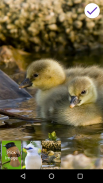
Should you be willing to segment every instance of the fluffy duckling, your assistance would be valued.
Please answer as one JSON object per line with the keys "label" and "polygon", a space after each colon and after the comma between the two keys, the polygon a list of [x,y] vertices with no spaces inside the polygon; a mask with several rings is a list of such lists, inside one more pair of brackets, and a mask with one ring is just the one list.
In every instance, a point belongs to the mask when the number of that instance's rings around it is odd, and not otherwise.
{"label": "fluffy duckling", "polygon": [[38,107],[38,117],[42,117],[45,118],[45,113],[43,112],[46,101],[49,97],[54,91],[57,86],[58,90],[57,88],[57,94],[60,89],[61,91],[61,87],[64,86],[64,91],[65,89],[66,94],[68,94],[66,85],[67,81],[66,74],[64,69],[57,61],[50,59],[42,59],[44,60],[39,60],[35,61],[28,67],[27,72],[26,78],[19,87],[19,88],[23,88],[26,87],[31,86],[31,85],[39,89],[36,95],[36,100]]}
{"label": "fluffy duckling", "polygon": [[22,88],[26,87],[31,85],[44,91],[47,90],[48,90],[65,82],[66,78],[66,76],[64,70],[60,64],[58,62],[51,59],[42,59],[44,60],[39,60],[32,62],[30,66],[28,67],[27,71],[26,80],[24,80],[24,82],[19,86]]}
{"label": "fluffy duckling", "polygon": [[[61,124],[65,124],[69,125],[80,126],[92,125],[93,124],[102,123],[102,119],[103,101],[103,93],[101,96],[97,89],[98,85],[98,82],[94,82],[96,81],[87,76],[83,76],[79,77],[80,76],[76,77],[72,80],[72,81],[68,83],[68,86],[69,100],[68,100],[66,95],[63,100],[57,101],[55,99],[55,103],[53,100],[53,104],[51,104],[54,109],[53,112],[50,109],[51,107],[48,108],[48,111],[46,111],[46,114],[49,118],[50,119]],[[54,92],[54,96],[51,97],[55,97],[55,93]]]}
{"label": "fluffy duckling", "polygon": [[92,79],[86,76],[82,77],[84,76],[80,77],[77,77],[72,80],[69,84],[68,87],[69,97],[70,103],[70,107],[72,108],[77,105],[79,106],[83,104],[94,103],[96,102],[97,98],[97,90],[96,86],[92,80]]}
{"label": "fluffy duckling", "polygon": [[49,151],[48,154],[48,162],[51,163],[61,162],[61,153],[57,152]]}
{"label": "fluffy duckling", "polygon": [[91,78],[95,79],[95,80],[98,84],[99,90],[103,85],[103,68],[101,68],[97,66],[93,66],[85,68],[84,73],[84,75],[86,75],[90,77]]}
{"label": "fluffy duckling", "polygon": [[[51,119],[60,123],[66,124],[81,125],[86,125],[82,122],[87,121],[83,119],[79,120],[82,113],[87,117],[87,113],[85,114],[85,109],[89,112],[82,104],[84,104],[88,105],[88,107],[92,114],[85,119],[88,119],[86,120],[93,119],[94,116],[97,117],[97,112],[99,117],[101,116],[100,113],[99,107],[97,107],[95,103],[100,100],[95,97],[102,96],[103,74],[103,70],[96,66],[87,67],[87,68],[82,67],[78,67],[72,68],[65,70],[57,61],[50,59],[44,59],[35,61],[28,67],[27,72],[26,79],[21,83],[20,88],[31,86],[31,85],[39,89],[36,95],[36,101],[38,106],[37,113],[37,117],[46,118]],[[90,90],[90,94],[91,95],[87,94],[85,100],[84,98],[82,102],[77,104],[75,108],[72,109],[68,108],[69,103],[68,102],[68,98],[69,92],[68,94],[67,86],[68,82],[75,83],[77,83],[77,81],[75,82],[71,82],[75,76],[78,76],[78,84],[73,84],[75,89],[75,86],[79,86],[77,88],[76,90],[80,89],[79,92],[82,92],[80,86],[84,86],[84,89],[87,85],[88,82],[91,87],[94,87]],[[84,80],[82,81],[81,82],[82,76],[90,76],[90,78],[84,82]],[[101,121],[96,119],[95,122],[90,122],[90,124],[94,123],[98,123],[96,121]],[[93,89],[95,95],[93,98],[92,93],[92,89]],[[78,115],[76,116],[75,110],[76,110]],[[90,97],[90,100],[87,100],[88,97]],[[78,121],[76,124],[76,119],[78,119]],[[101,101],[100,103],[99,101],[98,106],[100,105]],[[94,80],[95,78],[96,82],[95,84]],[[88,101],[92,101],[89,104]],[[97,89],[98,87],[98,91],[97,93]],[[79,104],[80,106],[78,109]],[[90,107],[91,104],[91,109]],[[71,119],[73,118],[74,120]]]}
{"label": "fluffy duckling", "polygon": [[65,69],[66,75],[67,76],[69,81],[71,81],[74,77],[79,76],[88,76],[94,79],[96,79],[96,80],[99,84],[99,86],[103,85],[103,68],[101,68],[98,66],[94,65],[94,66],[85,67],[81,66],[79,66],[67,69],[66,71]]}
{"label": "fluffy duckling", "polygon": [[[27,70],[27,73],[26,78],[21,84],[19,87],[20,88],[28,87],[32,85],[33,86],[39,89],[36,95],[37,109],[37,117],[46,118],[46,116],[45,114],[47,110],[47,106],[51,106],[50,110],[53,111],[53,106],[52,108],[51,102],[53,105],[53,100],[55,103],[55,99],[56,97],[56,101],[62,100],[66,95],[68,97],[67,85],[68,81],[69,81],[81,73],[83,73],[83,67],[79,67],[68,69],[64,69],[62,65],[61,65],[56,61],[52,59],[41,59],[43,60],[38,60],[31,63]],[[55,93],[55,97],[51,100],[50,96],[54,95],[52,94]],[[48,100],[49,102],[47,105]],[[57,94],[60,93],[60,95]],[[50,98],[50,101],[49,100]]]}

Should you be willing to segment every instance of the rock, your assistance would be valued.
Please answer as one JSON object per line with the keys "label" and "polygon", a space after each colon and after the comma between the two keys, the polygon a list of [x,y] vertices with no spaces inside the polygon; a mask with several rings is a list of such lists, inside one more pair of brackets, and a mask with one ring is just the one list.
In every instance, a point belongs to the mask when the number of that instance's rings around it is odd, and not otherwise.
{"label": "rock", "polygon": [[73,169],[73,158],[74,156],[70,154],[70,155],[65,156],[67,157],[62,158],[61,164],[61,168],[64,169]]}
{"label": "rock", "polygon": [[81,13],[78,17],[78,20],[82,21],[82,19],[83,21],[86,17],[84,13],[82,15]]}
{"label": "rock", "polygon": [[95,27],[95,23],[93,22],[88,22],[87,21],[86,26],[88,29],[93,29]]}
{"label": "rock", "polygon": [[64,21],[66,17],[65,13],[61,13],[63,14],[60,14],[58,18],[60,22],[63,22]]}
{"label": "rock", "polygon": [[73,6],[73,1],[71,0],[69,0],[67,3],[68,6]]}
{"label": "rock", "polygon": [[61,159],[61,169],[103,169],[103,158],[92,158],[88,157],[83,154],[79,154],[75,155],[70,154],[66,156]]}
{"label": "rock", "polygon": [[21,6],[22,8],[27,10],[29,8],[29,4],[24,2],[20,4],[22,5]]}
{"label": "rock", "polygon": [[82,14],[84,11],[84,9],[82,8],[78,8],[77,11],[78,14]]}
{"label": "rock", "polygon": [[93,168],[91,163],[91,159],[82,154],[77,154],[79,155],[75,155],[73,161],[73,167],[76,169],[80,169],[89,168],[89,167]]}
{"label": "rock", "polygon": [[[86,0],[85,2],[82,0],[54,0],[56,1],[50,0],[45,0],[41,1],[33,0],[5,0],[0,3],[1,10],[0,8],[0,39],[2,42],[2,44],[7,44],[10,39],[10,44],[17,48],[21,48],[25,50],[32,51],[37,51],[43,48],[43,51],[50,50],[51,46],[59,49],[58,46],[58,38],[53,41],[53,34],[50,32],[55,32],[58,36],[61,41],[61,32],[63,36],[63,40],[65,38],[66,43],[67,44],[63,45],[65,50],[67,47],[76,48],[79,41],[79,37],[77,36],[80,32],[84,34],[84,40],[81,41],[80,44],[81,49],[84,48],[85,40],[86,40],[88,48],[94,46],[92,45],[88,35],[93,35],[94,37],[95,44],[103,46],[103,42],[100,35],[96,32],[101,32],[103,28],[103,0],[95,0],[94,3],[97,3],[100,7],[101,14],[95,19],[90,19],[84,15],[84,9],[87,4],[91,3],[91,0]],[[49,41],[49,35],[52,37]],[[95,42],[96,34],[98,36]],[[43,39],[43,43],[41,47],[41,45]],[[74,44],[76,40],[77,44]],[[72,44],[70,45],[70,41]]]}
{"label": "rock", "polygon": [[49,36],[50,40],[54,40],[55,37],[56,39],[56,33],[52,31],[49,33]]}
{"label": "rock", "polygon": [[74,4],[78,4],[82,2],[82,0],[74,0]]}
{"label": "rock", "polygon": [[13,3],[13,0],[4,0],[4,4],[5,3],[9,5],[11,3]]}
{"label": "rock", "polygon": [[103,30],[99,31],[101,32],[97,31],[99,32],[99,38],[98,38],[100,43],[103,43]]}
{"label": "rock", "polygon": [[77,19],[77,17],[78,17],[76,13],[73,13],[72,16],[73,19]]}
{"label": "rock", "polygon": [[65,38],[64,34],[60,34],[58,37],[57,42],[61,43],[64,47],[66,44],[66,36]]}
{"label": "rock", "polygon": [[72,29],[68,28],[65,30],[67,34],[69,34],[71,30]]}
{"label": "rock", "polygon": [[47,20],[48,24],[55,24],[56,22],[56,17],[53,15],[47,15],[45,18],[45,23]]}
{"label": "rock", "polygon": [[74,21],[74,27],[78,29],[80,29],[82,27],[83,23],[80,21]]}
{"label": "rock", "polygon": [[14,61],[13,55],[11,50],[11,46],[6,47],[8,46],[3,46],[1,47],[0,48],[0,62],[5,62],[11,60],[9,61]]}
{"label": "rock", "polygon": [[36,29],[31,26],[28,28],[28,32],[33,36],[35,36],[39,34],[39,30]]}
{"label": "rock", "polygon": [[76,36],[74,31],[71,31],[69,35],[69,37],[72,43],[73,42],[76,40]]}
{"label": "rock", "polygon": [[35,36],[37,37],[32,37],[29,39],[32,43],[33,42],[38,45],[41,45],[41,39],[40,41],[39,37]]}
{"label": "rock", "polygon": [[16,28],[15,25],[11,24],[9,24],[8,26],[7,24],[7,29],[15,29]]}
{"label": "rock", "polygon": [[48,25],[48,28],[53,31],[57,31],[58,29],[57,25],[55,24],[50,24],[52,25]]}

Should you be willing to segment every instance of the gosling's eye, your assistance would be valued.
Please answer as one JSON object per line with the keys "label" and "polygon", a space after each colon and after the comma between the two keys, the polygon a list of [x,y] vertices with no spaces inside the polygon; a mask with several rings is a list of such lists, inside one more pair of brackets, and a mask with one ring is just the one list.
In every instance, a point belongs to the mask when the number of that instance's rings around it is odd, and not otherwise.
{"label": "gosling's eye", "polygon": [[85,94],[86,94],[86,90],[83,90],[81,93],[82,95]]}
{"label": "gosling's eye", "polygon": [[34,74],[34,77],[38,77],[38,74]]}

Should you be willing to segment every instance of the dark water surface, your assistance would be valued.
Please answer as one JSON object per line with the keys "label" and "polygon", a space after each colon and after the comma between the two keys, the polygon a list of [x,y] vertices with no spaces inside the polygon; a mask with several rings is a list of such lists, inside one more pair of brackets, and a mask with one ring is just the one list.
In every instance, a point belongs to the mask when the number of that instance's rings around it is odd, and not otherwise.
{"label": "dark water surface", "polygon": [[[12,120],[7,120],[9,119],[1,115],[0,120],[0,140],[44,140],[48,138],[48,133],[55,131],[58,138],[58,139],[62,141],[62,154],[63,156],[69,153],[79,152],[91,157],[98,157],[103,156],[103,124],[94,125],[85,127],[77,127],[55,124],[50,123],[52,122],[47,122],[45,121],[41,123],[31,123],[14,119]],[[77,54],[71,53],[71,55],[70,56],[67,52],[63,53],[62,51],[58,53],[57,52],[47,53],[48,54],[42,53],[35,53],[23,58],[24,59],[20,61],[24,64],[21,65],[23,66],[25,71],[27,67],[32,61],[43,58],[53,58],[59,60],[65,67],[69,67],[77,65],[82,65],[86,66],[93,65],[99,65],[103,67],[103,50],[95,50],[90,53],[88,51],[84,53],[82,52],[78,52]],[[9,100],[0,101],[0,106],[2,106],[2,108],[6,108],[9,112],[13,112],[21,115],[21,114],[25,115],[29,117],[35,117],[36,115],[36,106],[35,99],[31,99],[23,101],[23,99]],[[8,75],[10,73],[9,71],[5,69],[5,71]]]}

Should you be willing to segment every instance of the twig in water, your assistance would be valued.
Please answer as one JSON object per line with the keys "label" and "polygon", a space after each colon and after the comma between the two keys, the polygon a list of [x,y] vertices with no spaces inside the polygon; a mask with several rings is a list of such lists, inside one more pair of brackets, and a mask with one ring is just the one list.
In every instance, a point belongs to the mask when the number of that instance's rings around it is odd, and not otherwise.
{"label": "twig in water", "polygon": [[25,116],[20,115],[9,112],[5,110],[0,109],[0,114],[5,115],[12,119],[18,119],[27,121],[32,122],[40,123],[41,121],[45,121],[43,119],[39,118],[29,118]]}

